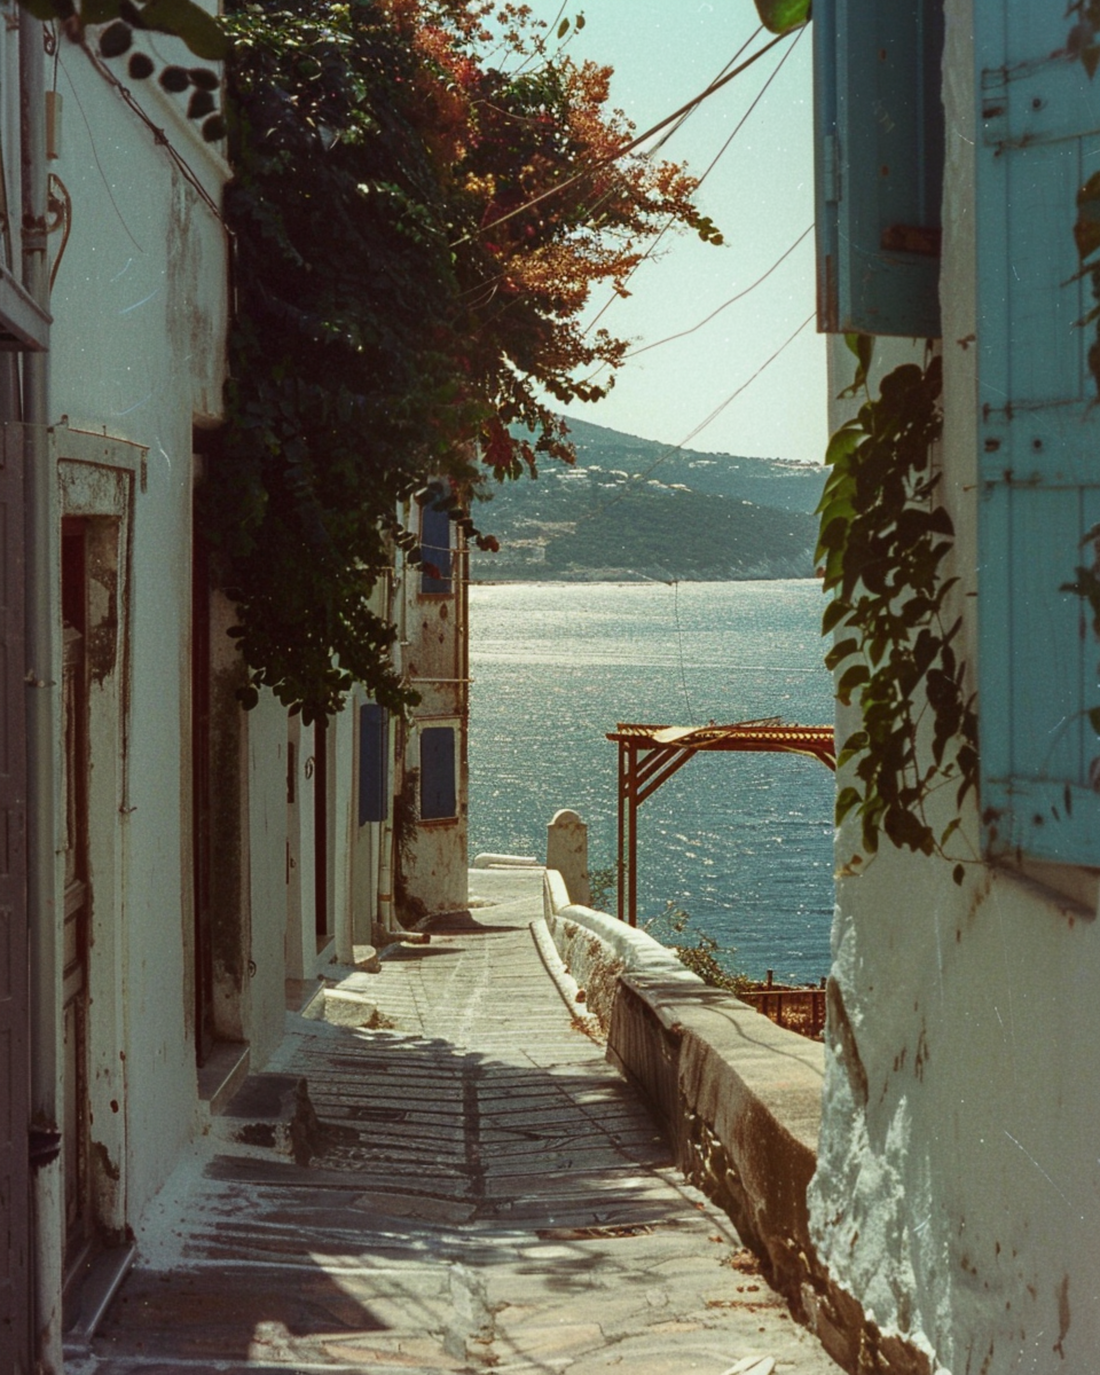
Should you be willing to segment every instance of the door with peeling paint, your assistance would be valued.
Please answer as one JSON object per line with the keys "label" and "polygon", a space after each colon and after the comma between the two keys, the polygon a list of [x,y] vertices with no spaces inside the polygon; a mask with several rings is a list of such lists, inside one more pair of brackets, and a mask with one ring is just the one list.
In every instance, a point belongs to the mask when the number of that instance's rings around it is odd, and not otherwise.
{"label": "door with peeling paint", "polygon": [[89,1173],[89,1113],[87,1076],[89,927],[91,900],[88,864],[88,693],[85,651],[88,598],[86,530],[84,521],[70,518],[62,522],[63,728],[64,919],[63,978],[64,1084],[62,1134],[65,1190],[66,1268],[71,1269],[80,1262],[91,1240]]}

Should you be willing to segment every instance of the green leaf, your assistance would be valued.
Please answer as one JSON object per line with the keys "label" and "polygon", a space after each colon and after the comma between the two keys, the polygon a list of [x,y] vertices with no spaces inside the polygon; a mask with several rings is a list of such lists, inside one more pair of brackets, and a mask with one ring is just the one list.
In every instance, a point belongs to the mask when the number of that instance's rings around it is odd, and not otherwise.
{"label": "green leaf", "polygon": [[571,22],[568,18],[564,18],[560,23],[557,30],[557,37],[560,41],[565,36],[571,26]]}
{"label": "green leaf", "polygon": [[834,433],[829,442],[826,452],[825,464],[834,464],[851,455],[866,439],[866,432],[854,422],[850,422]]}
{"label": "green leaf", "polygon": [[857,687],[868,682],[870,678],[870,671],[866,664],[856,664],[847,669],[837,684],[836,693],[837,698],[845,705],[850,703],[852,690]]}
{"label": "green leaf", "polygon": [[99,39],[99,49],[102,56],[108,59],[120,56],[128,50],[132,43],[132,31],[128,25],[120,20],[109,25],[102,33]]}
{"label": "green leaf", "polygon": [[1090,724],[1095,732],[1100,736],[1100,707],[1095,707],[1088,710],[1087,715]]}
{"label": "green leaf", "polygon": [[208,61],[222,60],[227,56],[231,45],[228,36],[219,22],[191,0],[151,0],[139,10],[144,27],[178,36],[196,56]]}
{"label": "green leaf", "polygon": [[833,646],[826,655],[824,660],[826,668],[832,671],[846,659],[859,650],[859,641],[854,638],[848,638]]}
{"label": "green leaf", "polygon": [[827,606],[822,619],[822,635],[826,635],[833,631],[837,626],[851,610],[850,604],[842,598],[834,598]]}
{"label": "green leaf", "polygon": [[[21,7],[27,11],[34,18],[44,22],[50,22],[62,17],[58,7],[50,0],[20,0]],[[71,7],[68,12],[72,12]],[[117,14],[117,5],[115,11]]]}
{"label": "green leaf", "polygon": [[836,799],[834,813],[835,824],[840,825],[851,810],[858,805],[862,800],[857,789],[850,786],[841,790]]}
{"label": "green leaf", "polygon": [[965,876],[965,869],[963,863],[959,863],[954,866],[952,873],[953,882],[959,887],[963,884]]}
{"label": "green leaf", "polygon": [[781,34],[806,24],[810,15],[810,0],[756,0],[756,7],[762,24],[773,33]]}
{"label": "green leaf", "polygon": [[80,11],[82,20],[85,26],[95,26],[119,18],[121,9],[121,0],[83,0]]}

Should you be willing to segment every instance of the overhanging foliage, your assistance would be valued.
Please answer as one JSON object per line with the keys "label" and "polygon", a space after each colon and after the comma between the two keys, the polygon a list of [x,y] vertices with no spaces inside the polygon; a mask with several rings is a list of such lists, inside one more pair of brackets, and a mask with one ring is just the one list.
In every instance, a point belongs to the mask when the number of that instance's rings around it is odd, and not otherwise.
{"label": "overhanging foliage", "polygon": [[238,639],[251,675],[246,704],[265,686],[308,718],[337,709],[355,680],[392,708],[409,701],[388,660],[394,630],[370,605],[370,592],[397,545],[416,544],[397,524],[398,504],[416,493],[449,507],[455,518],[489,473],[502,478],[533,471],[540,457],[571,458],[561,423],[541,400],[595,399],[604,391],[582,380],[596,364],[618,365],[626,346],[602,331],[586,336],[577,320],[594,282],[621,286],[649,236],[672,220],[694,224],[693,181],[676,166],[615,157],[630,127],[606,108],[608,70],[573,64],[515,9],[505,8],[506,35],[484,28],[488,8],[462,0],[361,0],[353,4],[266,1],[234,7],[225,20],[235,46],[228,71],[231,155],[236,172],[224,208],[236,240],[227,423],[201,495],[202,526],[217,551],[221,578],[240,608]]}

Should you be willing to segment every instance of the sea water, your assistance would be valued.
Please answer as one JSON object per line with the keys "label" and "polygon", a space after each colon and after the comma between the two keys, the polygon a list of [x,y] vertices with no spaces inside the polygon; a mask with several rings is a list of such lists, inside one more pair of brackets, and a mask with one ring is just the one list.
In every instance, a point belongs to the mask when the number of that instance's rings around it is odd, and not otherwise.
{"label": "sea water", "polygon": [[[683,726],[771,717],[798,724],[832,724],[833,705],[819,629],[823,600],[817,580],[732,583],[532,584],[474,585],[470,590],[471,721],[470,726],[470,850],[545,856],[547,822],[563,806],[576,810],[588,825],[590,869],[613,866],[617,847],[617,746],[605,738],[620,722]],[[737,952],[723,961],[758,978],[771,968],[778,980],[816,980],[828,971],[833,891],[833,774],[817,761],[799,756],[721,753],[695,756],[639,808],[639,924],[660,914],[670,902],[690,915],[689,926]]]}

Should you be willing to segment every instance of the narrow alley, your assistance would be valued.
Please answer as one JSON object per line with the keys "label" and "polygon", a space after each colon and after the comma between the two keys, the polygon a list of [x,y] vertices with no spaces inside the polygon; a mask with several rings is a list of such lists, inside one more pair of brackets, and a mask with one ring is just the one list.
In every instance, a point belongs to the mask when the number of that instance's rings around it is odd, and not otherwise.
{"label": "narrow alley", "polygon": [[542,938],[540,874],[482,871],[471,874],[472,912],[429,923],[429,943],[393,946],[376,974],[341,969],[323,1020],[288,1013],[287,1039],[266,1072],[251,1077],[148,1211],[137,1234],[139,1260],[90,1342],[67,1350],[69,1375],[167,1375],[171,1372],[455,1371],[590,1372],[620,1369],[639,1375],[686,1371],[823,1374],[838,1369],[767,1285],[725,1216],[681,1179],[654,1124],[559,992],[552,947]]}

